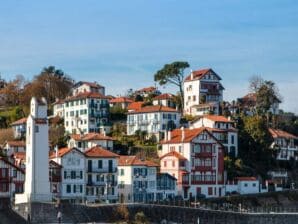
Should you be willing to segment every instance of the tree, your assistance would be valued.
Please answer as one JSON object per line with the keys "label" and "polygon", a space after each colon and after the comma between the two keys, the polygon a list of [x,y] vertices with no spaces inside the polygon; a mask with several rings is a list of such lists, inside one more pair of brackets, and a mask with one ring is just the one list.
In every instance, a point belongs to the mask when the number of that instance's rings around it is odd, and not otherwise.
{"label": "tree", "polygon": [[183,110],[184,104],[183,106],[184,98],[183,88],[184,74],[184,70],[189,67],[189,63],[187,62],[181,61],[177,61],[170,64],[165,64],[163,68],[157,72],[154,76],[154,81],[159,82],[160,85],[172,84],[178,86],[181,97],[181,106],[183,112]]}
{"label": "tree", "polygon": [[22,93],[23,86],[25,81],[24,82],[24,77],[21,75],[17,75],[13,80],[5,84],[5,86],[1,89],[0,90],[0,94],[4,94],[5,104],[8,106],[15,106],[19,104],[20,102],[20,97]]}
{"label": "tree", "polygon": [[249,87],[250,91],[256,93],[262,85],[263,85],[264,81],[262,77],[257,75],[253,75],[255,76],[250,77],[249,82]]}
{"label": "tree", "polygon": [[135,223],[138,224],[144,224],[148,223],[148,222],[147,218],[143,212],[139,212],[135,214]]}
{"label": "tree", "polygon": [[256,94],[256,105],[258,113],[265,114],[271,109],[274,104],[281,103],[281,98],[279,95],[278,89],[277,88],[274,82],[270,81],[264,81],[264,83],[257,89]]}
{"label": "tree", "polygon": [[9,129],[0,129],[0,145],[2,145],[6,142],[4,141],[10,141],[14,139],[14,137],[12,128],[7,128]]}

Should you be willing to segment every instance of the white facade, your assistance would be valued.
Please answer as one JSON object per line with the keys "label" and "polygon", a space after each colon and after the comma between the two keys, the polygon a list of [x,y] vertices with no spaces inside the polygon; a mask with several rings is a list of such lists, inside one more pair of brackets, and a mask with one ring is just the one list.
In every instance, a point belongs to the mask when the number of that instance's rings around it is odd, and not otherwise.
{"label": "white facade", "polygon": [[238,155],[238,130],[233,127],[234,122],[229,119],[222,116],[212,115],[205,115],[190,124],[190,129],[196,128],[207,127],[210,132],[225,146],[225,152],[232,156],[233,157],[237,157]]}
{"label": "white facade", "polygon": [[22,203],[30,201],[50,201],[51,199],[49,177],[49,168],[48,164],[49,158],[48,132],[47,109],[47,104],[45,98],[40,101],[33,97],[31,100],[30,114],[27,120],[26,143],[26,170],[25,189],[24,194],[20,195],[16,195],[16,203]]}
{"label": "white facade", "polygon": [[76,95],[80,93],[84,93],[89,92],[99,93],[103,95],[105,95],[105,87],[100,85],[96,82],[87,82],[81,81],[77,83],[76,83],[72,91],[72,95]]}
{"label": "white facade", "polygon": [[118,175],[119,197],[120,202],[139,202],[154,201],[156,198],[156,183],[157,169],[157,165],[150,163],[150,162],[138,159],[136,156],[121,156],[118,167]]}
{"label": "white facade", "polygon": [[187,129],[181,128],[168,133],[167,138],[162,143],[162,150],[159,155],[163,156],[175,150],[180,155],[186,158],[186,160],[183,164],[176,162],[174,167],[173,163],[177,158],[165,157],[164,159],[169,160],[166,162],[162,159],[160,166],[160,172],[169,174],[175,176],[178,180],[178,193],[185,198],[195,197],[203,194],[207,197],[216,197],[224,195],[224,181],[223,146],[205,128],[195,129]]}
{"label": "white facade", "polygon": [[177,128],[180,124],[180,120],[181,116],[179,112],[174,109],[166,107],[156,106],[149,106],[137,111],[129,112],[127,118],[127,135],[134,135],[137,130],[146,131],[150,135],[155,134],[159,140],[158,134],[167,130]]}
{"label": "white facade", "polygon": [[[205,70],[192,71],[191,73],[184,81],[183,90],[184,88],[184,109],[185,113],[195,116],[200,115],[211,112],[218,115],[219,109],[219,103],[223,101],[223,88],[220,82],[221,78],[211,69],[203,69]],[[212,107],[207,103],[212,103],[214,107],[214,111],[207,111]],[[205,109],[202,107],[197,107],[200,105],[205,105]]]}
{"label": "white facade", "polygon": [[4,145],[4,147],[3,147],[5,155],[9,157],[13,154],[19,152],[25,152],[25,147],[26,145],[24,141],[7,141]]}
{"label": "white facade", "polygon": [[230,183],[225,186],[226,188],[226,194],[228,195],[231,193],[236,192],[242,195],[243,194],[255,194],[260,193],[260,185],[259,180],[253,177],[238,177],[240,178],[236,178],[236,181],[232,183]]}
{"label": "white facade", "polygon": [[27,118],[23,118],[21,119],[16,121],[11,124],[13,130],[14,136],[15,139],[19,139],[23,137],[25,137],[26,133],[26,126]]}
{"label": "white facade", "polygon": [[54,116],[58,116],[62,118],[64,118],[64,101],[62,100],[57,100],[53,105],[53,114]]}
{"label": "white facade", "polygon": [[86,158],[86,165],[87,163],[86,172],[86,177],[87,181],[86,186],[86,197],[87,201],[96,202],[102,202],[100,201],[109,202],[118,202],[118,185],[117,181],[118,177],[117,173],[118,161],[118,155],[103,149],[99,147],[94,147],[89,150],[85,152]]}
{"label": "white facade", "polygon": [[77,148],[78,149],[83,152],[86,150],[96,146],[101,146],[101,147],[109,150],[113,150],[113,138],[99,133],[87,133],[89,134],[82,135],[76,134],[78,135],[71,135],[71,137],[68,143],[68,147],[72,148],[73,147]]}

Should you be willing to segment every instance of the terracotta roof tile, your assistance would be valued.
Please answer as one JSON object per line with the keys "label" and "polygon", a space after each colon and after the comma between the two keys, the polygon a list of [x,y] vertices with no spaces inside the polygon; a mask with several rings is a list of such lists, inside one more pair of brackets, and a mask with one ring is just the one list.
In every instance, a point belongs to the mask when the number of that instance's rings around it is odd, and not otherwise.
{"label": "terracotta roof tile", "polygon": [[256,177],[236,177],[235,179],[239,181],[256,181],[257,180]]}
{"label": "terracotta roof tile", "polygon": [[[58,157],[62,157],[68,153],[73,150],[75,150],[80,153],[83,154],[82,152],[75,148],[71,148],[66,147],[58,149]],[[49,158],[51,159],[56,158],[56,152],[57,151],[53,150],[49,152]]]}
{"label": "terracotta roof tile", "polygon": [[86,151],[85,150],[85,155],[88,157],[105,158],[115,158],[119,157],[119,155],[112,152],[108,150],[102,148],[98,146],[96,146],[91,148]]}
{"label": "terracotta roof tile", "polygon": [[298,137],[292,134],[285,131],[279,129],[275,129],[269,128],[269,131],[273,138],[279,138],[294,139],[298,139]]}
{"label": "terracotta roof tile", "polygon": [[227,118],[223,116],[213,115],[205,115],[201,117],[217,122],[232,123],[234,122],[232,121]]}
{"label": "terracotta roof tile", "polygon": [[143,104],[145,103],[141,101],[137,102],[133,102],[129,104],[127,108],[129,112],[130,111],[137,111],[141,109]]}
{"label": "terracotta roof tile", "polygon": [[74,96],[71,96],[65,99],[65,102],[75,100],[89,98],[104,99],[106,99],[106,96],[102,95],[101,93],[93,92],[81,92]]}
{"label": "terracotta roof tile", "polygon": [[160,159],[171,156],[173,156],[179,159],[180,160],[188,160],[186,158],[179,153],[175,151],[170,151],[172,152],[167,153],[160,157]]}
{"label": "terracotta roof tile", "polygon": [[166,94],[162,94],[157,96],[152,99],[154,100],[160,100],[167,99],[171,99],[175,96],[173,94],[165,93]]}
{"label": "terracotta roof tile", "polygon": [[152,92],[156,90],[156,87],[150,86],[151,87],[146,87],[138,90],[135,92]]}
{"label": "terracotta roof tile", "polygon": [[134,101],[126,97],[118,97],[110,100],[108,101],[111,103],[131,103]]}
{"label": "terracotta roof tile", "polygon": [[144,113],[161,112],[177,112],[177,113],[179,112],[175,109],[168,107],[160,105],[155,105],[157,106],[149,106],[143,107],[140,109],[136,111],[130,111],[129,113]]}
{"label": "terracotta roof tile", "polygon": [[144,166],[153,167],[157,167],[160,166],[151,161],[146,160],[142,160],[136,156],[120,156],[118,163],[118,166]]}
{"label": "terracotta roof tile", "polygon": [[101,140],[108,140],[113,141],[113,138],[109,136],[106,136],[100,133],[90,132],[92,133],[83,134],[85,135],[75,134],[71,135],[71,138],[75,140],[76,141],[84,141]]}
{"label": "terracotta roof tile", "polygon": [[12,126],[17,125],[26,124],[27,120],[26,116],[25,118],[22,118],[16,121],[11,124]]}
{"label": "terracotta roof tile", "polygon": [[13,147],[25,147],[26,145],[27,144],[23,141],[7,141],[7,144]]}

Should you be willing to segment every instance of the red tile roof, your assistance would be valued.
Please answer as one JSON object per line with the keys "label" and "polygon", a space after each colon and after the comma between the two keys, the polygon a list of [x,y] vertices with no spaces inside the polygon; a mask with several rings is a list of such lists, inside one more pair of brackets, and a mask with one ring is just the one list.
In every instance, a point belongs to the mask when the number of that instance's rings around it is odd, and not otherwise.
{"label": "red tile roof", "polygon": [[139,113],[144,113],[161,112],[177,112],[177,113],[179,112],[175,109],[168,107],[160,105],[155,105],[157,106],[147,106],[143,107],[140,109],[136,111],[129,111],[130,114]]}
{"label": "red tile roof", "polygon": [[95,132],[91,133],[93,132],[85,134],[84,135],[76,134],[72,134],[71,137],[73,139],[76,141],[84,141],[101,140],[109,140],[113,141],[113,138],[109,136],[106,136],[100,133],[93,133]]}
{"label": "red tile roof", "polygon": [[86,151],[85,150],[85,155],[88,157],[105,158],[115,158],[119,157],[119,155],[112,152],[108,150],[102,148],[98,146],[96,146],[91,148]]}
{"label": "red tile roof", "polygon": [[[191,142],[192,140],[193,139],[199,135],[204,131],[207,131],[205,127],[200,127],[202,128],[188,129],[184,129],[184,141],[182,142]],[[176,129],[171,132],[171,139],[169,140],[165,140],[160,143],[162,144],[170,144],[181,143],[182,141],[182,130],[180,129]]]}
{"label": "red tile roof", "polygon": [[153,167],[157,167],[160,166],[151,161],[146,160],[142,160],[136,156],[120,156],[118,163],[118,166],[144,166]]}
{"label": "red tile roof", "polygon": [[165,93],[166,94],[162,94],[157,96],[152,99],[154,100],[160,100],[167,99],[171,99],[175,96],[173,94]]}
{"label": "red tile roof", "polygon": [[285,131],[279,129],[275,129],[269,128],[269,131],[273,138],[279,138],[294,139],[298,139],[298,137],[292,134]]}
{"label": "red tile roof", "polygon": [[192,72],[193,74],[193,79],[191,79],[191,74],[186,77],[184,81],[199,80],[203,78],[205,74],[206,74],[210,71],[211,71],[217,76],[220,81],[222,79],[210,68],[206,68],[208,69],[203,69],[194,71]]}
{"label": "red tile roof", "polygon": [[[76,151],[83,154],[82,152],[75,148],[71,148],[66,147],[58,149],[58,157],[62,157],[68,153],[73,150],[77,150]],[[57,151],[53,150],[49,152],[49,158],[51,159],[56,158],[56,152]]]}
{"label": "red tile roof", "polygon": [[25,147],[26,145],[27,144],[23,141],[7,141],[6,143],[11,146],[14,147]]}
{"label": "red tile roof", "polygon": [[164,159],[162,158],[173,156],[179,159],[180,160],[188,160],[186,158],[179,153],[175,151],[170,151],[172,152],[167,153],[160,157],[160,159]]}
{"label": "red tile roof", "polygon": [[141,109],[144,102],[140,101],[138,102],[133,102],[128,105],[128,108],[127,106],[128,111],[137,111]]}
{"label": "red tile roof", "polygon": [[150,86],[151,87],[146,87],[136,91],[137,92],[152,92],[156,90],[156,87]]}
{"label": "red tile roof", "polygon": [[101,93],[93,92],[81,92],[74,96],[71,96],[65,99],[65,102],[75,100],[82,99],[91,98],[102,99],[106,99],[106,96],[102,95]]}
{"label": "red tile roof", "polygon": [[114,98],[108,101],[111,103],[131,103],[134,101],[126,97],[116,97],[118,98]]}
{"label": "red tile roof", "polygon": [[22,118],[16,121],[11,124],[12,126],[17,125],[26,124],[27,120],[26,116],[25,118]]}
{"label": "red tile roof", "polygon": [[233,123],[233,121],[232,121],[227,118],[223,116],[213,115],[205,115],[201,117],[214,121],[215,122]]}
{"label": "red tile roof", "polygon": [[257,180],[256,177],[236,177],[236,180],[241,181],[256,181]]}

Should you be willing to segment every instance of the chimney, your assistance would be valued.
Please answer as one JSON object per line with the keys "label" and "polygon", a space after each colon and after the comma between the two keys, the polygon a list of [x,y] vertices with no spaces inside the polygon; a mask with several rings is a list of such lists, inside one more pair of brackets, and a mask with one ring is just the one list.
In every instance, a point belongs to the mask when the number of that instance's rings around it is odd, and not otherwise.
{"label": "chimney", "polygon": [[183,142],[185,138],[185,133],[183,125],[181,128],[181,141]]}
{"label": "chimney", "polygon": [[168,140],[171,140],[171,131],[168,131],[168,135],[167,133]]}
{"label": "chimney", "polygon": [[191,80],[193,80],[193,70],[191,68]]}

